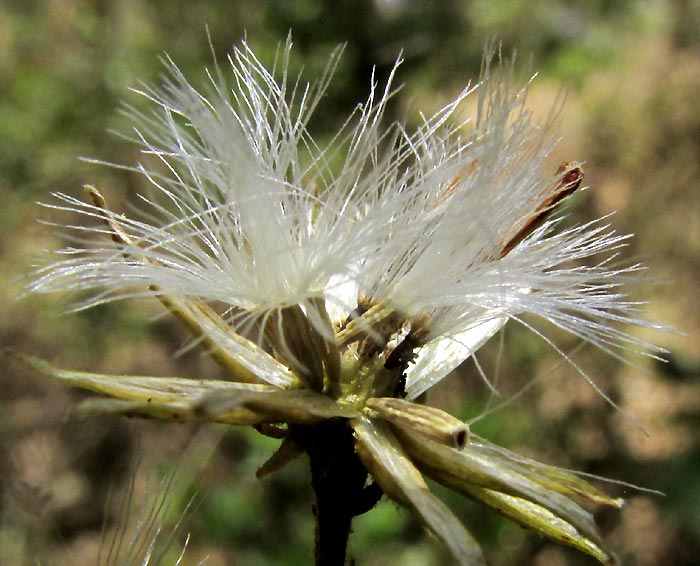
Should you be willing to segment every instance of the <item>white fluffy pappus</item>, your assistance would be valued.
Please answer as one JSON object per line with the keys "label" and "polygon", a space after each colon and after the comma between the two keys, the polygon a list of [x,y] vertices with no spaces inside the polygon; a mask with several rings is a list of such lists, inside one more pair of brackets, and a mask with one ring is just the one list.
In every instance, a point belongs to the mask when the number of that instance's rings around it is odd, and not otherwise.
{"label": "white fluffy pappus", "polygon": [[[488,50],[480,79],[410,133],[398,124],[382,123],[399,60],[382,89],[372,77],[369,98],[358,106],[328,145],[317,144],[308,129],[309,120],[332,76],[340,51],[333,53],[325,73],[314,87],[288,77],[289,41],[272,72],[266,69],[245,42],[229,56],[229,70],[215,66],[203,91],[196,90],[170,59],[166,63],[170,75],[161,87],[136,90],[150,102],[150,110],[127,109],[135,124],[131,137],[150,161],[132,168],[146,177],[154,190],[140,199],[141,218],[113,217],[126,238],[113,242],[101,208],[61,193],[50,207],[78,213],[91,222],[76,228],[78,245],[60,251],[64,258],[38,269],[29,290],[37,292],[92,290],[82,307],[134,295],[161,294],[186,296],[227,305],[233,326],[243,332],[280,309],[299,304],[311,323],[323,334],[327,318],[338,331],[360,304],[382,306],[421,328],[422,337],[406,373],[407,397],[416,398],[467,358],[507,322],[532,313],[610,352],[619,347],[650,351],[653,346],[624,332],[620,325],[646,325],[620,287],[639,266],[615,267],[611,260],[625,241],[602,220],[567,229],[547,215],[560,201],[551,197],[566,188],[566,175],[579,168],[575,163],[553,174],[543,165],[555,142],[555,115],[543,124],[535,122],[525,106],[527,89],[514,86],[512,65],[490,66],[495,50]],[[467,121],[459,113],[466,97],[477,97],[476,116]],[[270,383],[284,387],[287,379],[269,379]]]}

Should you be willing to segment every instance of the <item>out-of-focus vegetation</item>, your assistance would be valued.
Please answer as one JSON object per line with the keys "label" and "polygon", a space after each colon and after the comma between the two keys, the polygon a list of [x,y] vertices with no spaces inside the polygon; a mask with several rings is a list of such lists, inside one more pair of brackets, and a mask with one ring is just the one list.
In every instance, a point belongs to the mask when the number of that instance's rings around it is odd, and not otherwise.
{"label": "out-of-focus vegetation", "polygon": [[[328,0],[151,1],[7,0],[0,5],[0,247],[0,330],[3,346],[45,357],[64,367],[149,375],[217,376],[218,369],[193,351],[173,359],[186,334],[152,304],[121,303],[67,316],[57,315],[70,304],[68,297],[31,297],[18,301],[23,289],[22,277],[46,250],[60,246],[60,237],[34,220],[66,220],[65,216],[34,205],[56,190],[80,196],[82,183],[97,184],[119,211],[144,181],[135,175],[77,161],[80,155],[131,165],[137,158],[134,149],[106,131],[128,127],[116,110],[128,87],[158,80],[164,50],[195,80],[212,61],[204,25],[219,61],[244,34],[264,60],[272,62],[277,45],[292,30],[295,45],[293,65],[313,78],[336,43],[347,42],[345,55],[315,123],[317,132],[329,131],[366,95],[373,66],[383,78],[401,50],[405,60],[398,78],[407,85],[397,96],[394,115],[415,120],[416,109],[433,110],[478,74],[482,45],[492,37],[502,41],[506,55],[517,47],[522,67],[542,70],[529,97],[535,112],[546,113],[563,84],[570,89],[562,120],[566,136],[551,161],[584,160],[590,190],[577,195],[569,212],[580,220],[619,210],[610,220],[619,231],[637,233],[625,254],[650,264],[649,279],[635,290],[637,298],[649,301],[648,317],[674,326],[679,334],[647,336],[669,350],[667,363],[636,357],[630,366],[560,335],[557,339],[626,413],[613,409],[545,343],[518,327],[508,328],[500,343],[496,338],[478,358],[489,375],[497,379],[502,398],[493,400],[469,363],[435,392],[432,399],[468,420],[508,400],[534,378],[538,383],[507,406],[487,414],[472,426],[482,435],[551,462],[665,491],[665,498],[613,485],[609,489],[630,499],[623,511],[600,516],[602,527],[624,562],[641,565],[696,565],[700,550],[700,311],[697,298],[700,276],[700,6],[691,0],[502,1]],[[78,421],[65,418],[81,394],[46,382],[4,359],[0,387],[0,564],[96,564],[102,530],[107,541],[118,540],[125,519],[116,495],[132,490],[136,502],[155,491],[195,437],[218,446],[195,472],[184,462],[191,485],[178,488],[164,522],[175,524],[192,492],[199,495],[164,563],[174,563],[187,531],[192,535],[183,564],[196,564],[207,555],[209,564],[309,564],[312,556],[313,526],[306,463],[300,460],[269,480],[257,481],[253,473],[276,444],[252,432],[107,418]],[[446,554],[403,512],[385,502],[357,521],[350,548],[360,565],[441,564]],[[589,559],[547,543],[472,505],[445,495],[484,546],[493,564],[588,564]],[[627,413],[649,430],[647,437]]]}

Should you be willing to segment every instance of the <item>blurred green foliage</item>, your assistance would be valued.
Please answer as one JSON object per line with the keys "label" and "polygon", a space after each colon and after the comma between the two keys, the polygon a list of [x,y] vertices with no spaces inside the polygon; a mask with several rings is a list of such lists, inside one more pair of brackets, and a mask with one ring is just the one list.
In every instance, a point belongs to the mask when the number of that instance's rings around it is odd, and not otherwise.
{"label": "blurred green foliage", "polygon": [[[223,62],[231,45],[246,36],[260,57],[270,65],[290,30],[294,41],[292,72],[317,77],[335,45],[346,43],[343,59],[313,125],[321,135],[334,129],[367,94],[373,69],[383,81],[400,52],[405,60],[398,78],[407,85],[398,95],[390,118],[417,119],[415,109],[436,107],[478,73],[483,43],[496,38],[507,55],[517,49],[522,67],[542,70],[532,92],[536,112],[548,107],[562,84],[572,89],[563,118],[567,136],[556,156],[585,161],[593,191],[578,197],[572,215],[583,219],[620,209],[614,222],[620,229],[638,232],[631,251],[648,257],[656,274],[672,283],[639,290],[652,304],[650,317],[672,324],[687,335],[665,338],[676,374],[650,364],[646,375],[585,348],[575,355],[614,399],[645,422],[653,437],[645,442],[629,421],[606,404],[549,348],[522,327],[508,328],[502,354],[496,340],[478,357],[488,375],[497,375],[502,398],[493,400],[473,367],[465,367],[436,393],[433,399],[467,419],[510,398],[535,377],[542,382],[473,426],[480,434],[560,464],[665,490],[669,497],[637,496],[619,521],[606,529],[624,557],[637,564],[693,564],[700,552],[700,464],[698,387],[700,319],[696,297],[700,271],[700,106],[700,10],[693,0],[536,0],[436,0],[273,0],[267,1],[7,0],[0,5],[0,266],[2,270],[0,334],[4,345],[57,360],[57,364],[106,372],[215,377],[218,369],[192,351],[172,358],[186,335],[148,304],[119,304],[57,318],[69,297],[16,299],[22,292],[21,278],[46,248],[57,248],[61,238],[34,223],[35,217],[55,221],[59,213],[34,206],[55,189],[79,196],[82,183],[95,184],[121,208],[143,181],[129,172],[82,163],[78,155],[131,165],[139,159],[132,147],[106,131],[129,129],[118,109],[122,100],[134,101],[125,88],[158,81],[164,67],[158,60],[166,52],[196,85],[214,56]],[[127,464],[137,451],[147,471],[169,466],[184,449],[197,427],[110,420],[66,424],[63,418],[79,393],[65,391],[11,367],[4,372],[0,400],[0,564],[71,564],[94,563],[108,487],[125,490]],[[193,534],[185,564],[195,564],[209,554],[209,564],[309,564],[314,536],[310,492],[303,460],[259,483],[253,474],[276,443],[250,432],[226,431],[215,457],[192,487],[202,498],[181,531]],[[360,564],[444,564],[445,554],[407,514],[386,501],[356,521],[351,547]],[[543,542],[469,504],[442,493],[484,544],[493,564],[587,564],[588,559]],[[118,509],[107,507],[107,530],[120,522]],[[560,336],[561,347],[570,352],[578,344]]]}

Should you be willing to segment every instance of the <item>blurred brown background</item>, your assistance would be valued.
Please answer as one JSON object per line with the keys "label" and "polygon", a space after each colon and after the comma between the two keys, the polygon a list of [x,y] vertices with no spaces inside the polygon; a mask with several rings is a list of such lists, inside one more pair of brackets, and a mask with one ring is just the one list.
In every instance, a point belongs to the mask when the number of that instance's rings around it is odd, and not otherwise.
{"label": "blurred brown background", "polygon": [[[291,29],[295,43],[293,67],[315,77],[335,44],[348,42],[342,64],[313,125],[321,138],[366,95],[373,64],[383,78],[401,49],[406,60],[398,76],[404,84],[392,116],[415,120],[417,109],[435,110],[478,74],[482,46],[491,38],[502,40],[506,54],[518,49],[520,66],[541,71],[531,90],[530,106],[543,116],[563,86],[569,90],[562,126],[566,136],[552,159],[552,171],[563,160],[583,160],[590,189],[577,195],[568,209],[573,220],[583,221],[617,210],[611,221],[617,230],[636,234],[624,257],[649,264],[648,279],[633,290],[635,298],[648,301],[647,318],[676,327],[678,334],[644,334],[669,351],[666,363],[633,356],[626,365],[543,326],[623,409],[644,425],[649,435],[605,401],[537,337],[515,326],[486,347],[478,359],[498,384],[502,397],[493,401],[470,363],[433,394],[433,401],[468,420],[513,397],[526,383],[537,382],[505,408],[493,411],[472,426],[479,434],[546,461],[664,491],[662,497],[612,485],[610,491],[629,498],[622,512],[600,514],[601,527],[626,565],[690,565],[700,563],[700,311],[697,300],[700,274],[700,5],[692,0],[599,0],[591,1],[389,0],[153,1],[5,0],[0,6],[0,332],[3,346],[52,360],[57,366],[111,373],[217,377],[218,369],[194,352],[173,356],[185,339],[185,333],[149,303],[120,303],[61,317],[71,297],[22,298],[25,274],[61,239],[35,219],[66,221],[66,217],[37,206],[53,190],[80,196],[82,183],[98,185],[119,211],[144,182],[137,176],[80,162],[77,155],[133,164],[138,154],[106,130],[129,127],[117,111],[121,100],[135,101],[126,87],[157,80],[164,69],[157,59],[165,50],[196,84],[211,61],[205,24],[219,61],[245,34],[263,60],[271,63],[277,46]],[[313,526],[305,462],[297,462],[278,475],[259,483],[253,473],[276,443],[248,431],[111,418],[69,419],[70,408],[86,395],[43,380],[4,358],[0,386],[0,564],[97,564],[100,545],[104,565],[110,541],[124,533],[126,548],[146,495],[158,495],[158,481],[176,467],[183,481],[168,488],[172,501],[160,522],[173,526],[192,493],[199,496],[162,563],[174,564],[188,532],[192,537],[182,564],[224,565],[309,564],[312,558]],[[351,549],[360,565],[416,565],[448,563],[444,553],[406,513],[387,502],[357,521]],[[591,565],[590,559],[553,545],[446,493],[449,504],[481,541],[492,564]],[[119,501],[132,492],[134,508],[127,512]]]}

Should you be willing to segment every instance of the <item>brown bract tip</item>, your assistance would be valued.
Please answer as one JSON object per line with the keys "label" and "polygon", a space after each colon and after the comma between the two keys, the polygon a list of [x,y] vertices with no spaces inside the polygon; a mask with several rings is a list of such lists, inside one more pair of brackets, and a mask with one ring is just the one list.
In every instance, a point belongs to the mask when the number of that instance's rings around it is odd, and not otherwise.
{"label": "brown bract tip", "polygon": [[534,232],[537,228],[541,226],[562,201],[575,192],[579,187],[584,175],[582,168],[577,162],[565,162],[558,168],[557,173],[559,179],[552,192],[540,205],[536,210],[534,214],[520,230],[504,245],[500,254],[501,259],[507,255],[520,243]]}

